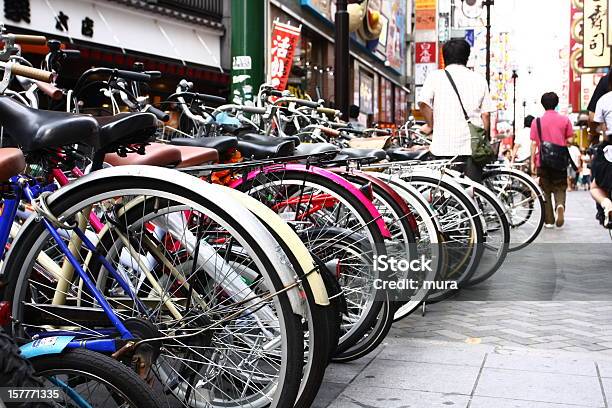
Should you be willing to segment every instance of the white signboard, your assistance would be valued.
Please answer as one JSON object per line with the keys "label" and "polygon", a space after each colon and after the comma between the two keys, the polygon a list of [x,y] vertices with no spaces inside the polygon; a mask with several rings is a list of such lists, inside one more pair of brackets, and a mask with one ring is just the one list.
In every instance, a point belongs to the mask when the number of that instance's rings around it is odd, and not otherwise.
{"label": "white signboard", "polygon": [[428,74],[432,71],[437,70],[438,66],[436,63],[430,63],[426,64],[415,64],[415,84],[418,86],[423,85]]}
{"label": "white signboard", "polygon": [[[220,49],[222,32],[197,25],[179,21],[163,16],[105,1],[81,0],[30,0],[30,9],[29,22],[12,15],[8,20],[4,14],[0,21],[8,26],[19,27],[47,34],[66,37],[148,54],[161,56],[216,67],[220,66]],[[0,0],[0,13],[4,10],[4,0]]]}

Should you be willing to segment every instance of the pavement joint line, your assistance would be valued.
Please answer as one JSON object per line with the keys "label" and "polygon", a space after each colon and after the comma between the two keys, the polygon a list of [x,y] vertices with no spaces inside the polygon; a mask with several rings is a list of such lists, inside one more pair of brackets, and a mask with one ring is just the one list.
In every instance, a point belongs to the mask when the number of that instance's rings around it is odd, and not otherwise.
{"label": "pavement joint line", "polygon": [[602,394],[604,403],[604,407],[606,408],[610,407],[608,405],[607,398],[606,396],[602,378],[601,377],[600,370],[598,365],[597,362],[594,362],[600,387]]}
{"label": "pavement joint line", "polygon": [[489,354],[490,353],[485,353],[485,354],[477,376],[476,380],[469,397],[468,403],[466,407],[466,408],[470,408],[473,399],[480,379],[486,363],[487,358]]}

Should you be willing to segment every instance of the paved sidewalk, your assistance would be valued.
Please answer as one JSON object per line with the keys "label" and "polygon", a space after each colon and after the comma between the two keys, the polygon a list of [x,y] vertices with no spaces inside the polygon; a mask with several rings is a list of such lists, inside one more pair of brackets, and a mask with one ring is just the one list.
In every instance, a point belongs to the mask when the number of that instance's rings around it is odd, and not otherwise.
{"label": "paved sidewalk", "polygon": [[416,408],[420,407],[517,408],[607,407],[612,405],[612,242],[608,234],[594,221],[594,204],[586,192],[568,193],[566,225],[563,229],[544,230],[533,245],[509,256],[503,269],[473,290],[466,290],[452,300],[428,306],[426,315],[415,314],[395,324],[384,345],[368,358],[348,364],[330,366],[315,407],[347,408],[354,407]]}

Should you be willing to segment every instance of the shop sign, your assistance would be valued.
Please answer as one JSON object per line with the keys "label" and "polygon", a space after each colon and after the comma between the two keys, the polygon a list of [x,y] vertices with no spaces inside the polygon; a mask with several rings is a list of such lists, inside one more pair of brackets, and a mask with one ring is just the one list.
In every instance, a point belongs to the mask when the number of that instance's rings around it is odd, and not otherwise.
{"label": "shop sign", "polygon": [[608,45],[608,0],[584,0],[584,13],[583,17],[584,41],[583,45],[584,49],[583,59],[584,67],[587,68],[608,67],[610,64],[610,49]]}
{"label": "shop sign", "polygon": [[300,38],[301,27],[296,27],[275,21],[273,25],[271,46],[270,51],[270,73],[269,75],[271,84],[278,90],[285,90],[291,70],[294,54]]}
{"label": "shop sign", "polygon": [[437,8],[437,0],[415,0],[415,9],[418,10],[429,10],[433,9],[436,10]]}
{"label": "shop sign", "polygon": [[[154,55],[159,55],[209,66],[220,66],[220,42],[221,32],[201,28],[197,25],[179,21],[159,15],[113,3],[91,0],[0,0],[0,8],[3,12],[4,24],[53,36],[55,35],[102,45]],[[138,27],[138,34],[134,34],[134,27]]]}
{"label": "shop sign", "polygon": [[252,60],[250,56],[234,56],[232,60],[232,70],[248,70],[252,69]]}
{"label": "shop sign", "polygon": [[415,14],[416,14],[415,29],[418,30],[436,30],[436,15],[437,13],[435,9],[426,9],[424,10],[417,10]]}
{"label": "shop sign", "polygon": [[436,42],[420,42],[416,44],[416,53],[415,59],[417,64],[421,64],[436,63]]}
{"label": "shop sign", "polygon": [[309,9],[323,18],[329,21],[333,21],[335,12],[335,7],[332,8],[332,5],[336,5],[334,0],[300,0],[301,6]]}
{"label": "shop sign", "polygon": [[587,74],[581,74],[581,110],[587,110],[588,105],[597,85],[601,78],[606,74],[600,73],[591,73]]}
{"label": "shop sign", "polygon": [[429,73],[438,69],[438,65],[435,63],[426,63],[421,64],[415,64],[415,85],[423,85]]}

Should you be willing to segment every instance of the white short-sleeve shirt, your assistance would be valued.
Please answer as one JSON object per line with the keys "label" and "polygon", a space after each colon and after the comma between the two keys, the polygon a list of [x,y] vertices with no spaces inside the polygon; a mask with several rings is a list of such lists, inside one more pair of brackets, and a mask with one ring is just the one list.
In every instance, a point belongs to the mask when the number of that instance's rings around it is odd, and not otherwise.
{"label": "white short-sleeve shirt", "polygon": [[596,105],[595,114],[593,120],[598,123],[605,123],[607,129],[605,134],[612,134],[612,92],[608,92],[600,98]]}
{"label": "white short-sleeve shirt", "polygon": [[[430,72],[424,83],[417,103],[424,103],[433,108],[434,127],[430,151],[437,156],[472,155],[470,132],[458,99],[443,69]],[[476,126],[483,127],[481,113],[494,112],[496,109],[491,98],[485,78],[466,67],[458,64],[453,64],[446,67],[457,87],[471,122]]]}

